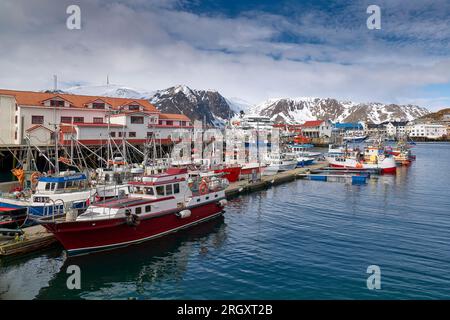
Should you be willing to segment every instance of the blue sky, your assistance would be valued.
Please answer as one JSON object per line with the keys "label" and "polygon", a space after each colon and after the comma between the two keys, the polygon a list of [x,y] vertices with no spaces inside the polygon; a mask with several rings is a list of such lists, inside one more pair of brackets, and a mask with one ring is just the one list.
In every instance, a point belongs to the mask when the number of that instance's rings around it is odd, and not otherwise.
{"label": "blue sky", "polygon": [[[67,6],[75,2],[63,0],[16,1],[7,0],[0,3],[0,42],[7,50],[0,50],[0,66],[4,71],[0,78],[0,88],[42,89],[52,87],[52,75],[57,73],[62,87],[75,84],[96,85],[104,84],[108,73],[112,83],[149,90],[161,89],[178,84],[185,84],[197,89],[215,89],[228,97],[238,97],[255,104],[270,98],[308,96],[329,97],[360,102],[375,102],[417,104],[434,110],[450,105],[450,1],[439,0],[325,1],[240,1],[226,0],[206,1],[167,0],[75,1],[81,8],[82,30],[68,30],[65,26]],[[368,30],[366,7],[375,3],[381,7],[381,30]]]}

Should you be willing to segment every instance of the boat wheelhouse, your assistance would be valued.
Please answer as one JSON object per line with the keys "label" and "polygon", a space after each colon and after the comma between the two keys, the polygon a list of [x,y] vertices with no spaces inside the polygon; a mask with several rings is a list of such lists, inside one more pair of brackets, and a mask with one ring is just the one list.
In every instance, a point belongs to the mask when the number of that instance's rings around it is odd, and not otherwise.
{"label": "boat wheelhouse", "polygon": [[34,192],[27,190],[15,192],[11,194],[2,195],[0,199],[0,208],[26,208],[30,217],[39,217],[51,215],[64,215],[64,209],[86,209],[89,204],[94,192],[90,188],[85,174],[71,171],[67,171],[55,176],[43,176],[38,178],[36,187]]}

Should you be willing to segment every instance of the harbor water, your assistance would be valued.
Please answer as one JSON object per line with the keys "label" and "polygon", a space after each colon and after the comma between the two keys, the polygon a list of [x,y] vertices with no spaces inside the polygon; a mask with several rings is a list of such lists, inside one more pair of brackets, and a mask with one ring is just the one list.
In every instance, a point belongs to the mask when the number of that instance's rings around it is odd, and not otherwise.
{"label": "harbor water", "polygon": [[[437,143],[433,144],[419,144],[412,149],[418,159],[409,167],[400,167],[395,175],[385,175],[368,181],[367,185],[357,185],[299,180],[254,193],[237,197],[229,201],[224,217],[173,235],[138,245],[107,252],[68,258],[60,248],[13,260],[1,260],[0,265],[0,299],[278,299],[450,299],[450,205],[449,196],[450,168],[450,144]],[[367,268],[372,265],[380,266],[381,274],[381,290],[367,289]],[[66,269],[71,265],[78,265],[81,271],[81,289],[68,290],[66,283],[69,276]]]}

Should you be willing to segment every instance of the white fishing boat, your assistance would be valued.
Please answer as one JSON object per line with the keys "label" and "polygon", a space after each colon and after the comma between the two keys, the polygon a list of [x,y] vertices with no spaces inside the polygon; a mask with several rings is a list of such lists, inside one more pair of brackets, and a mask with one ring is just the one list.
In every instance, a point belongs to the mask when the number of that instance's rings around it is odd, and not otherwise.
{"label": "white fishing boat", "polygon": [[376,169],[384,173],[396,173],[396,163],[394,158],[384,153],[383,149],[379,147],[366,147],[363,153],[358,150],[342,152],[340,153],[330,153],[324,157],[331,167],[357,169]]}
{"label": "white fishing boat", "polygon": [[297,160],[291,157],[287,157],[286,155],[278,153],[271,153],[266,157],[265,162],[267,165],[263,173],[263,175],[275,175],[276,173],[295,169],[297,166]]}

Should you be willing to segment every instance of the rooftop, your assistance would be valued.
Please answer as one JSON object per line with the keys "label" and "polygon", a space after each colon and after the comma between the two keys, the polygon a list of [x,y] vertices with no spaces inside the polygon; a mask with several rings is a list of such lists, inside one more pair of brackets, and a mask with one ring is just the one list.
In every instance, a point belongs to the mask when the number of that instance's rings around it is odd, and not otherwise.
{"label": "rooftop", "polygon": [[115,98],[111,97],[95,96],[80,95],[43,92],[24,91],[14,90],[0,89],[0,95],[14,96],[18,105],[29,106],[43,106],[44,101],[54,98],[60,98],[69,102],[71,107],[78,108],[86,108],[88,104],[100,100],[110,105],[114,109],[119,109],[119,107],[131,104],[138,104],[142,106],[145,111],[154,112],[159,112],[154,105],[153,105],[148,101],[144,99]]}

